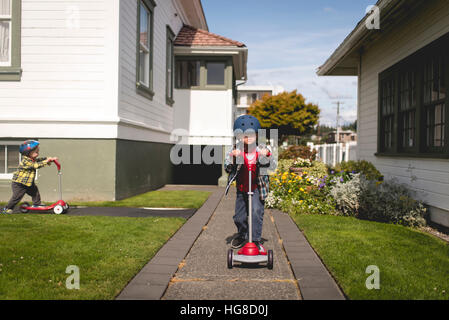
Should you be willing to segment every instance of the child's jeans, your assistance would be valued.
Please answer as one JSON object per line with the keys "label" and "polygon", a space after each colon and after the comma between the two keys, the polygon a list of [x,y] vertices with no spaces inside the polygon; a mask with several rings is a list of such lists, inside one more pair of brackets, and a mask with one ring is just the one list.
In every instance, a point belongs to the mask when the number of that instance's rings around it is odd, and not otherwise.
{"label": "child's jeans", "polygon": [[30,188],[26,186],[16,182],[12,182],[12,188],[13,194],[9,202],[6,207],[6,209],[14,209],[14,208],[21,200],[24,196],[26,194],[30,195],[32,197],[33,205],[41,205],[41,199],[39,191],[37,187],[34,183]]}
{"label": "child's jeans", "polygon": [[[237,189],[237,196],[235,206],[235,214],[233,218],[239,234],[243,238],[249,240],[248,219],[248,214],[249,210],[248,203],[248,194],[241,192]],[[264,213],[264,202],[260,200],[259,191],[260,190],[256,189],[252,197],[252,241],[261,241],[263,223]]]}

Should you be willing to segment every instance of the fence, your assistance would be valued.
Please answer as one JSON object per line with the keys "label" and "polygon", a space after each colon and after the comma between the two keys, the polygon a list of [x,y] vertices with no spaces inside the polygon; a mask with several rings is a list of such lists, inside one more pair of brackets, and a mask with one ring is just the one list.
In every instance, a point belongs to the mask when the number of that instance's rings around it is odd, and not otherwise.
{"label": "fence", "polygon": [[329,165],[335,166],[337,164],[346,161],[357,160],[357,155],[356,151],[357,147],[357,142],[351,142],[347,143],[341,143],[329,144],[315,145],[312,143],[308,143],[308,145],[312,150],[316,150],[318,152],[317,159]]}

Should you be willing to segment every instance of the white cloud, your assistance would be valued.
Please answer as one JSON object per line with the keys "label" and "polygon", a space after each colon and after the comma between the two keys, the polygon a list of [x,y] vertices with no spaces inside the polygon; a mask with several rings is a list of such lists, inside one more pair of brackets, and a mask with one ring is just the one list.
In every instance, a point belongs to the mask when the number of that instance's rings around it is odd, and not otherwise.
{"label": "white cloud", "polygon": [[340,42],[347,35],[348,30],[337,29],[327,32],[305,32],[294,34],[285,34],[282,38],[274,34],[268,38],[267,34],[250,37],[251,41],[247,44],[249,51],[248,85],[279,85],[290,91],[297,89],[309,102],[317,103],[322,111],[320,122],[329,125],[336,125],[336,106],[331,103],[340,100],[345,102],[341,115],[341,123],[350,122],[356,120],[357,90],[357,79],[353,77],[319,77],[315,74],[317,69],[329,57]]}

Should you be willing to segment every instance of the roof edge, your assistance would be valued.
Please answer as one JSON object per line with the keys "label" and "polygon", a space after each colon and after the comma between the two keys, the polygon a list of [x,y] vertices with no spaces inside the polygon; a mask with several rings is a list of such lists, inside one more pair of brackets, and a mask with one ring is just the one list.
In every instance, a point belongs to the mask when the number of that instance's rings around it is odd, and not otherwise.
{"label": "roof edge", "polygon": [[[369,14],[367,13],[340,45],[326,61],[323,65],[318,68],[316,72],[318,76],[322,76],[331,75],[332,72],[343,59],[349,55],[372,30],[367,28],[366,24]],[[376,4],[379,8],[380,12],[384,14],[388,13],[394,5],[401,2],[401,0],[379,0]]]}

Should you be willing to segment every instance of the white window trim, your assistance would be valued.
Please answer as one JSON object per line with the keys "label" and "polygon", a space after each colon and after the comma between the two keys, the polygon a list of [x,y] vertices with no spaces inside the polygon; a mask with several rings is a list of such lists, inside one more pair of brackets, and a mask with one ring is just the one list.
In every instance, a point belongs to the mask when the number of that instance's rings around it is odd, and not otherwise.
{"label": "white window trim", "polygon": [[6,62],[0,62],[0,67],[11,67],[12,65],[12,0],[10,0],[10,14],[8,15],[0,15],[0,22],[5,22],[3,21],[9,22],[9,54],[8,61]]}
{"label": "white window trim", "polygon": [[[5,159],[3,171],[4,172],[8,171],[7,170],[7,157],[8,155],[7,150],[7,146],[20,146],[20,143],[16,142],[2,141],[0,143],[1,146],[5,146]],[[1,174],[0,175],[0,180],[10,180],[12,179],[14,174],[12,173],[3,173]],[[22,160],[22,156],[19,152],[19,164]]]}

